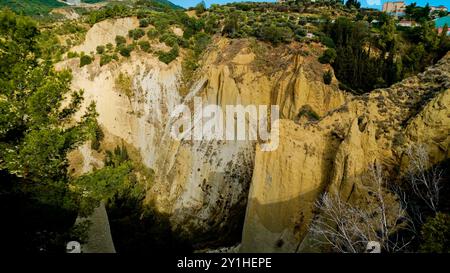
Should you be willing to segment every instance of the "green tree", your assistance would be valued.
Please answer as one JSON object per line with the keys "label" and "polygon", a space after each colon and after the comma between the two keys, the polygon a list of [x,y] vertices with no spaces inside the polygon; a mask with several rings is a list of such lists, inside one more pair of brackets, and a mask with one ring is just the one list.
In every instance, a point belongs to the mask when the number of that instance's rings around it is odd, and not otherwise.
{"label": "green tree", "polygon": [[128,36],[134,40],[138,40],[144,36],[145,35],[145,31],[144,30],[139,28],[139,29],[130,30],[128,35],[130,35]]}
{"label": "green tree", "polygon": [[234,37],[239,30],[240,26],[239,25],[239,16],[236,12],[232,12],[225,20],[225,21],[222,33],[230,37]]}
{"label": "green tree", "polygon": [[206,5],[204,1],[202,1],[195,6],[196,15],[199,16],[205,12],[206,10]]}
{"label": "green tree", "polygon": [[319,62],[323,63],[321,64],[326,64],[333,63],[337,56],[336,50],[331,48],[327,48],[329,49],[326,49],[321,57],[319,57]]}
{"label": "green tree", "polygon": [[115,37],[115,41],[117,46],[123,45],[127,43],[125,42],[127,42],[125,37],[121,36],[119,36],[119,35]]}
{"label": "green tree", "polygon": [[422,237],[422,243],[420,247],[420,252],[435,253],[450,253],[450,215],[442,213],[437,213],[435,217],[428,219],[426,223],[422,227],[421,233]]}
{"label": "green tree", "polygon": [[405,7],[405,14],[408,18],[416,20],[416,21],[421,23],[430,20],[430,8],[428,3],[425,7],[416,6],[418,5],[415,3],[413,3]]}
{"label": "green tree", "polygon": [[80,61],[80,67],[84,67],[83,66],[91,64],[93,60],[90,56],[86,55],[82,55],[84,56],[81,56]]}
{"label": "green tree", "polygon": [[357,9],[359,9],[361,7],[361,3],[357,0],[347,0],[347,2],[345,4],[347,8],[351,8],[353,7]]}
{"label": "green tree", "polygon": [[101,45],[100,45],[96,47],[96,50],[97,54],[103,54],[105,51],[105,46]]}
{"label": "green tree", "polygon": [[[0,87],[0,160],[0,204],[0,212],[2,216],[1,234],[3,245],[11,251],[17,250],[37,251],[42,248],[46,251],[58,251],[67,238],[66,235],[75,220],[77,208],[77,197],[68,187],[69,179],[67,153],[91,137],[96,123],[95,104],[90,105],[79,122],[73,122],[73,116],[79,109],[83,100],[83,91],[70,91],[71,74],[67,71],[59,72],[54,71],[52,64],[49,60],[43,59],[37,43],[40,33],[35,23],[29,19],[14,14],[8,11],[0,11]],[[61,103],[65,97],[70,99],[67,105]]]}
{"label": "green tree", "polygon": [[331,70],[326,71],[323,75],[323,79],[325,84],[330,85],[332,81],[333,75],[333,74]]}

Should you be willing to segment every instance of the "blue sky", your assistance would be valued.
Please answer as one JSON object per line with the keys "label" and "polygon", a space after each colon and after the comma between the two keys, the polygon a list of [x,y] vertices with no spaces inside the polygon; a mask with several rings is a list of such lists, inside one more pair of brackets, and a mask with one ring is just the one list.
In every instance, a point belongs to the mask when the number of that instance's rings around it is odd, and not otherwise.
{"label": "blue sky", "polygon": [[[415,2],[419,4],[420,6],[424,6],[427,2],[431,5],[442,5],[446,6],[450,9],[450,3],[448,3],[448,0],[406,0],[404,1],[408,4]],[[172,0],[170,1],[181,6],[186,7],[194,6],[200,2],[202,0]],[[370,3],[383,3],[387,1],[385,0],[360,0],[360,1],[363,5],[364,6],[380,7],[382,5],[370,5]],[[222,4],[232,2],[241,2],[243,1],[235,0],[205,0],[205,1],[208,6],[211,4],[217,3],[218,4]],[[268,0],[270,1],[265,1],[268,2],[276,2],[276,0]],[[250,0],[245,0],[248,1]]]}

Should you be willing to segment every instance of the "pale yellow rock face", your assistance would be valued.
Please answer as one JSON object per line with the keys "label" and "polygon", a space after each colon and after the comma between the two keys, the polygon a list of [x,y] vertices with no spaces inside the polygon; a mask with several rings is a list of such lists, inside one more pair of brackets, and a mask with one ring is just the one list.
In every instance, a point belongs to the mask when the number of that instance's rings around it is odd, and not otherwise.
{"label": "pale yellow rock face", "polygon": [[[307,243],[302,244],[314,214],[314,203],[319,195],[326,191],[338,194],[345,200],[356,201],[364,197],[358,188],[365,183],[366,175],[369,169],[376,161],[383,164],[388,171],[401,164],[405,148],[411,143],[422,143],[426,145],[433,164],[449,158],[450,112],[449,106],[450,68],[450,53],[435,66],[419,76],[408,79],[387,89],[377,90],[367,95],[356,97],[335,111],[330,113],[314,124],[299,125],[289,121],[282,121],[280,146],[277,151],[270,153],[260,151],[257,147],[254,173],[250,191],[241,247],[241,252],[282,252],[313,251]],[[393,173],[394,177],[399,174]]]}
{"label": "pale yellow rock face", "polygon": [[280,146],[275,152],[257,152],[255,162],[252,184],[249,196],[242,242],[241,251],[246,252],[294,252],[299,246],[299,237],[307,231],[305,223],[312,217],[312,209],[317,196],[324,190],[324,186],[328,179],[328,173],[323,171],[331,168],[333,156],[335,152],[334,147],[338,144],[331,137],[321,133],[318,129],[313,126],[305,128],[300,126],[289,120],[283,120],[280,125]]}
{"label": "pale yellow rock face", "polygon": [[430,152],[432,163],[436,163],[444,160],[450,157],[450,109],[450,89],[447,90],[438,95],[434,98],[426,105],[418,116],[413,119],[407,127],[405,134],[411,143],[417,142],[426,144],[430,150]]}
{"label": "pale yellow rock face", "polygon": [[[169,115],[176,105],[183,104],[193,109],[193,97],[201,97],[205,105],[216,104],[224,108],[228,105],[279,105],[285,118],[294,119],[302,106],[309,105],[319,116],[350,100],[352,96],[338,91],[336,79],[330,86],[323,84],[322,74],[330,67],[318,63],[317,58],[322,51],[317,44],[311,45],[317,53],[303,56],[291,52],[309,51],[309,45],[296,44],[289,48],[283,46],[276,49],[267,48],[262,56],[252,48],[252,42],[245,40],[232,40],[217,38],[202,60],[202,67],[191,84],[188,94],[180,95],[183,52],[179,58],[168,66],[161,63],[151,54],[133,52],[130,58],[99,67],[98,58],[90,65],[79,69],[77,59],[67,60],[59,64],[57,68],[72,68],[74,76],[73,89],[85,89],[85,107],[92,101],[96,101],[99,122],[106,133],[118,138],[135,147],[140,153],[144,164],[155,171],[155,180],[148,192],[146,200],[156,205],[160,211],[172,215],[172,221],[175,227],[181,227],[188,232],[195,231],[206,234],[213,230],[226,232],[239,227],[244,215],[255,158],[255,141],[238,141],[234,142],[175,140],[169,134],[172,121]],[[116,35],[124,35],[139,24],[135,17],[116,20],[107,20],[97,24],[87,33],[85,42],[72,51],[93,51],[97,46],[112,42]],[[114,82],[120,73],[129,75],[132,79],[133,96],[129,99],[118,91]],[[76,159],[83,155],[86,162],[74,164],[85,171],[97,165],[86,149],[79,152]]]}
{"label": "pale yellow rock face", "polygon": [[116,36],[120,36],[127,37],[129,30],[135,29],[139,27],[139,20],[133,16],[129,18],[109,19],[103,21],[96,24],[87,32],[85,41],[80,45],[72,49],[73,52],[84,52],[89,54],[91,52],[95,52],[98,45],[105,45],[109,43],[115,44],[115,40]]}
{"label": "pale yellow rock face", "polygon": [[[85,90],[85,107],[92,101],[96,102],[99,120],[111,147],[124,141],[139,153],[144,165],[155,170],[155,180],[148,188],[146,201],[155,205],[159,211],[171,215],[172,224],[188,233],[211,238],[224,238],[240,229],[245,216],[245,221],[240,252],[287,252],[304,251],[302,244],[314,213],[313,206],[318,196],[327,190],[335,191],[348,199],[358,198],[358,185],[364,182],[364,173],[376,160],[391,168],[400,164],[405,147],[410,143],[423,142],[428,144],[434,163],[449,158],[449,85],[450,56],[422,75],[408,79],[387,89],[377,90],[365,96],[354,96],[341,91],[335,78],[330,85],[323,84],[323,73],[332,68],[317,61],[323,50],[317,43],[303,44],[295,43],[274,48],[259,42],[216,38],[201,62],[201,67],[188,87],[186,93],[182,94],[182,73],[183,49],[180,57],[169,65],[162,64],[154,55],[135,51],[130,58],[99,67],[99,57],[90,65],[80,68],[78,60],[65,60],[56,67],[73,69],[72,88]],[[193,97],[201,97],[204,104],[229,105],[278,105],[281,111],[280,142],[279,148],[272,152],[263,152],[255,141],[240,142],[176,140],[169,135],[174,121],[170,115],[177,105],[182,104],[193,110]],[[96,47],[113,41],[116,35],[126,36],[129,30],[139,26],[136,17],[114,20],[107,20],[95,25],[88,33],[85,41],[75,51],[94,52]],[[81,173],[99,166],[99,159],[86,145],[74,157],[75,173]],[[115,87],[115,80],[121,72],[131,77],[133,94],[129,99]],[[316,122],[299,118],[299,112],[306,105],[322,118]]]}

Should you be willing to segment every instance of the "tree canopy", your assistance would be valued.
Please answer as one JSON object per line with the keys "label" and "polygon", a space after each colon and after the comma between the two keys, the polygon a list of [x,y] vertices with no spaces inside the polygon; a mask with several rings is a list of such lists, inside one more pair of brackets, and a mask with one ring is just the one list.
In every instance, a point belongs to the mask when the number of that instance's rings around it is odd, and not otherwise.
{"label": "tree canopy", "polygon": [[[73,120],[73,116],[79,109],[83,100],[83,90],[72,92],[70,88],[71,74],[67,71],[57,72],[53,69],[51,61],[44,58],[38,40],[40,33],[35,22],[28,18],[16,15],[10,11],[0,11],[0,175],[1,179],[0,192],[2,199],[11,201],[0,207],[2,214],[11,216],[2,219],[2,228],[7,230],[0,233],[11,241],[26,234],[32,236],[36,232],[54,232],[71,227],[70,221],[75,220],[68,217],[69,213],[76,211],[76,199],[68,189],[69,182],[67,153],[75,148],[90,137],[96,125],[96,116],[95,105],[91,105],[78,123]],[[50,239],[43,243],[35,243],[33,239],[22,238],[23,244],[13,243],[14,247],[35,249],[51,247],[43,244],[52,244]],[[12,206],[12,204],[20,204],[33,203],[31,207]],[[49,219],[45,221],[36,218],[43,215]],[[24,233],[16,234],[20,229],[25,229]],[[52,215],[51,211],[59,211]]]}

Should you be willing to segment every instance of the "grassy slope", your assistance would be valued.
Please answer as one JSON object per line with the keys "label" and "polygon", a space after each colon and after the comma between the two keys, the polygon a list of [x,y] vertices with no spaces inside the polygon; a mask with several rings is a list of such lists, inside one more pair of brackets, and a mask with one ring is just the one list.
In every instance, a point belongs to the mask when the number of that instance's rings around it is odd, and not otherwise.
{"label": "grassy slope", "polygon": [[56,0],[25,0],[27,1],[19,0],[0,0],[0,7],[8,7],[14,11],[18,13],[22,13],[28,15],[35,15],[44,14],[48,13],[51,9],[64,6],[66,5]]}

